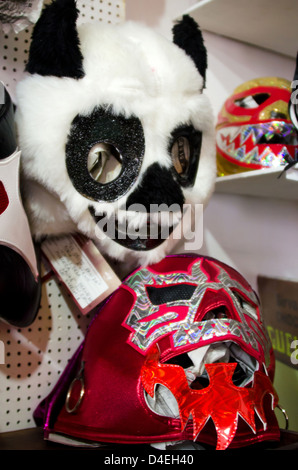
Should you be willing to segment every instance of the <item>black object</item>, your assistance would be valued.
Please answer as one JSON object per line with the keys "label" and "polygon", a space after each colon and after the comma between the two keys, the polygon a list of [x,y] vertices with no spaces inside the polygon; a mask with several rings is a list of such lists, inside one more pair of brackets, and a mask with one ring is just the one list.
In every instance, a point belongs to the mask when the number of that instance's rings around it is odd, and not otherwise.
{"label": "black object", "polygon": [[[0,242],[0,318],[13,326],[22,327],[29,326],[34,320],[39,309],[41,292],[41,283],[40,278],[36,280],[29,266],[23,257],[13,249]],[[14,117],[14,111],[13,104],[7,90],[4,90],[4,103],[0,104],[0,159],[2,160],[11,156],[17,150]],[[39,245],[36,246],[37,259],[39,259]],[[3,186],[1,179],[1,167],[0,170],[0,182]],[[15,229],[18,230],[17,219]],[[9,205],[9,201],[7,201],[7,208]],[[1,223],[1,213],[0,215],[0,225]]]}

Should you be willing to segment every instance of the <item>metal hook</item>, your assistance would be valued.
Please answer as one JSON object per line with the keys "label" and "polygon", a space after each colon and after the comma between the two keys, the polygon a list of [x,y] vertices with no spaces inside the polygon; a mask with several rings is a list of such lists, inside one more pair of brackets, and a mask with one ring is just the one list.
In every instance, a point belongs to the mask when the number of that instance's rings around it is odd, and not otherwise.
{"label": "metal hook", "polygon": [[285,425],[285,430],[288,430],[289,426],[289,419],[285,409],[283,408],[278,404],[277,407],[283,414],[285,419],[286,427]]}
{"label": "metal hook", "polygon": [[[77,376],[74,378],[69,387],[65,402],[65,407],[67,412],[71,414],[76,412],[81,403],[85,393],[84,379],[83,376],[84,367],[84,363],[83,362],[80,370]],[[77,401],[73,407],[71,409],[70,405],[70,401],[72,392],[74,386],[77,381],[79,381],[81,385],[79,397]]]}

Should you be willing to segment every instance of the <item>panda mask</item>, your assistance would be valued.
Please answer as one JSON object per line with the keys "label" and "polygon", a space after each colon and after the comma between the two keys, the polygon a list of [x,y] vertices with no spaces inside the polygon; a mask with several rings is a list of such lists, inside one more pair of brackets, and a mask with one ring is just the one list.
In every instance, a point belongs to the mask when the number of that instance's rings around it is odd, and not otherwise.
{"label": "panda mask", "polygon": [[[57,0],[45,7],[34,29],[25,76],[17,86],[17,123],[20,147],[22,151],[26,206],[35,239],[79,231],[97,242],[102,253],[121,261],[132,260],[144,264],[156,262],[167,254],[175,244],[173,228],[182,222],[185,207],[194,209],[195,204],[205,204],[211,195],[215,178],[215,147],[213,118],[208,99],[204,93],[207,58],[200,30],[192,18],[186,16],[173,27],[173,43],[142,25],[128,21],[117,25],[92,23],[77,26],[78,11],[74,0]],[[147,231],[149,214],[157,230]],[[162,214],[170,212],[172,216],[163,222]],[[161,227],[163,223],[166,230],[164,237]]]}

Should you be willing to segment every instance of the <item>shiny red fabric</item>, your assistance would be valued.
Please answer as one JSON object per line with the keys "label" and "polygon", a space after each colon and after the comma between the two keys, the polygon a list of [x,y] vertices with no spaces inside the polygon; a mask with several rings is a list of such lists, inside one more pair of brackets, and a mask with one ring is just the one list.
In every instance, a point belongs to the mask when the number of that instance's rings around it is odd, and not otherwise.
{"label": "shiny red fabric", "polygon": [[8,196],[4,186],[1,180],[0,182],[0,215],[7,209],[9,202]]}
{"label": "shiny red fabric", "polygon": [[[254,400],[252,396],[253,390],[243,389],[239,396],[239,388],[231,385],[231,381],[227,380],[215,393],[209,395],[208,412],[202,402],[202,419],[192,419],[190,406],[182,406],[180,420],[158,415],[148,407],[145,397],[145,390],[151,384],[151,394],[155,383],[162,383],[157,372],[158,368],[150,371],[147,366],[154,349],[158,350],[158,361],[163,364],[168,358],[194,349],[198,344],[188,344],[181,347],[175,346],[170,322],[149,348],[140,349],[132,341],[133,330],[128,325],[133,307],[137,301],[135,291],[125,282],[102,306],[90,326],[83,344],[47,400],[44,419],[45,438],[52,433],[60,434],[86,441],[122,443],[134,444],[196,439],[200,442],[220,448],[231,447],[239,447],[264,440],[279,440],[279,430],[277,421],[271,407],[273,393],[275,406],[278,398],[272,388],[271,380],[262,373],[258,385],[257,393],[262,395],[262,399],[257,402],[256,410],[266,423],[266,430],[259,417],[252,418]],[[218,276],[220,266],[229,271],[229,275],[243,284],[248,289],[252,290],[245,280],[234,270],[220,263],[195,255],[168,256],[160,263],[147,268],[155,277],[158,273],[165,274],[189,273],[195,261],[200,260],[202,269],[210,281]],[[217,408],[216,394],[225,394],[227,404],[234,392],[239,397],[243,393],[246,397],[239,405],[231,406],[232,420],[222,420],[220,426],[212,410]],[[207,289],[196,318],[201,318],[210,306],[229,305],[232,315],[238,315],[231,303],[226,299],[221,288],[216,291]],[[171,366],[172,374],[173,394],[186,403],[193,392],[185,384],[185,374],[181,366]],[[221,375],[228,376],[235,365],[228,364],[218,369],[219,374],[213,375],[213,391],[219,384]],[[260,363],[265,361],[264,351],[260,349],[254,352]],[[153,381],[143,381],[146,367]],[[68,412],[65,403],[68,391],[68,408],[73,409],[79,404],[75,412]],[[156,334],[156,329],[148,329],[148,335]],[[272,362],[268,365],[272,376],[274,366]],[[83,382],[84,392],[82,400],[79,398]],[[179,376],[185,388],[179,388]],[[212,376],[213,365],[207,370]],[[241,417],[249,417],[247,424]],[[202,395],[211,391],[207,388]],[[137,269],[131,276],[139,273]],[[226,431],[227,437],[222,437]]]}
{"label": "shiny red fabric", "polygon": [[255,372],[255,382],[252,387],[238,387],[233,384],[232,377],[236,367],[237,363],[225,363],[205,364],[211,384],[204,388],[195,390],[189,387],[184,371],[180,366],[169,364],[160,364],[159,359],[159,350],[155,344],[142,369],[142,383],[146,391],[153,397],[155,386],[161,384],[167,387],[174,395],[179,406],[182,431],[187,423],[191,414],[193,422],[193,440],[195,440],[210,417],[215,425],[217,436],[216,450],[225,450],[231,443],[237,430],[238,422],[238,416],[241,416],[250,427],[255,434],[256,428],[255,411],[265,424],[266,416],[264,410],[264,399],[267,394],[271,395],[274,408],[278,402],[277,395],[268,376],[260,371]]}

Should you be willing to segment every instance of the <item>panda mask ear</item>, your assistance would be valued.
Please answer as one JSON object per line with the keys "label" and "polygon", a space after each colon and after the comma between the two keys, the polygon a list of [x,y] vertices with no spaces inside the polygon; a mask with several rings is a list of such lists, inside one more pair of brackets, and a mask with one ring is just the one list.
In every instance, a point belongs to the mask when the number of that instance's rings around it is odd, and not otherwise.
{"label": "panda mask ear", "polygon": [[[42,13],[33,30],[28,62],[26,66],[26,71],[32,74],[36,73],[44,76],[49,75],[60,77],[82,78],[84,74],[82,65],[83,59],[80,49],[79,39],[76,27],[76,23],[79,13],[76,6],[76,0],[54,0],[51,4],[46,5]],[[207,52],[203,40],[201,32],[196,22],[189,15],[184,15],[181,21],[176,24],[173,28],[173,42],[182,49],[191,57],[203,79],[205,84],[207,64]]]}
{"label": "panda mask ear", "polygon": [[75,0],[56,0],[45,7],[33,30],[28,62],[25,70],[31,74],[39,74],[45,76],[50,75],[60,77],[69,77],[77,79],[84,77],[82,65],[83,58],[80,49],[79,40],[76,25],[78,13]]}
{"label": "panda mask ear", "polygon": [[206,76],[207,62],[207,52],[204,43],[203,39],[202,34],[197,24],[193,18],[187,15],[184,15],[181,21],[174,25],[172,32],[173,32],[173,42],[178,46],[185,51],[187,55],[191,57],[204,81],[202,86],[205,87]]}

